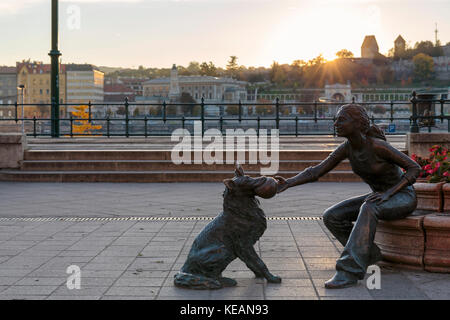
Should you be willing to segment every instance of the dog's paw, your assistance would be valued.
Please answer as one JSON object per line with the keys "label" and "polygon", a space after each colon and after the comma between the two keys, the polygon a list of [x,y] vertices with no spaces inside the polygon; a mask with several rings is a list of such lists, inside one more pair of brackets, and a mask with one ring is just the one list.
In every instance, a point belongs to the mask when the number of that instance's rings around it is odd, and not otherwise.
{"label": "dog's paw", "polygon": [[281,277],[275,276],[276,275],[272,275],[268,277],[267,280],[270,283],[281,283],[282,280]]}

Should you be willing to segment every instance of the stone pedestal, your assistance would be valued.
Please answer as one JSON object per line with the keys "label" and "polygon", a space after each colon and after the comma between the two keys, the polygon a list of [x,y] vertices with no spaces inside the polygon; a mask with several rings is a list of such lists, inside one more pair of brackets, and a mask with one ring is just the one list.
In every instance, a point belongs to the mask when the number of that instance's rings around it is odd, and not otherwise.
{"label": "stone pedestal", "polygon": [[425,270],[432,272],[439,272],[450,273],[450,215],[445,213],[430,213],[421,215],[413,215],[403,219],[391,221],[384,221],[380,219],[375,238],[375,243],[380,247],[383,257],[383,262],[394,266]]}
{"label": "stone pedestal", "polygon": [[450,149],[450,133],[441,132],[435,133],[407,133],[406,147],[408,151],[408,155],[416,154],[417,155],[424,158],[428,158],[430,153],[429,150],[432,146],[436,145],[440,145]]}
{"label": "stone pedestal", "polygon": [[19,168],[23,160],[24,152],[26,148],[26,137],[19,133],[2,133],[0,136],[0,169],[9,168]]}
{"label": "stone pedestal", "polygon": [[423,223],[424,215],[418,216],[411,216],[401,220],[387,221],[380,220],[378,225],[375,239],[375,243],[380,247],[383,256],[383,260],[396,264],[405,266],[423,268],[423,260],[425,236],[423,228]]}
{"label": "stone pedestal", "polygon": [[433,214],[425,217],[423,223],[424,228],[426,235],[425,251],[424,258],[425,270],[433,272],[450,272],[450,214]]}

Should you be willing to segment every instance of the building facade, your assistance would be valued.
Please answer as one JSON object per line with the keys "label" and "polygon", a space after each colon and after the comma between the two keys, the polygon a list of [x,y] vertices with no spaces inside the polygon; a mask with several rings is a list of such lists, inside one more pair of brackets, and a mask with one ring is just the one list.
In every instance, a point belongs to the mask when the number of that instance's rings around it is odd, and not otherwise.
{"label": "building facade", "polygon": [[88,102],[95,103],[102,103],[104,99],[104,73],[98,70],[95,66],[88,64],[66,64],[67,90],[67,103],[72,104],[87,104]]}
{"label": "building facade", "polygon": [[[0,67],[0,105],[5,104],[12,104],[16,102],[16,101],[20,102],[21,101],[18,97],[17,82],[16,67]],[[14,106],[10,105],[11,106],[4,106],[0,107],[0,118],[11,118],[14,113]]]}
{"label": "building facade", "polygon": [[104,102],[107,103],[111,102],[112,103],[124,103],[124,102],[127,97],[129,102],[134,102],[135,100],[135,93],[133,89],[121,83],[107,83],[109,84],[105,84],[104,91]]}
{"label": "building facade", "polygon": [[121,83],[128,87],[132,89],[133,91],[134,96],[143,96],[143,83],[149,80],[146,78],[129,78],[121,77],[118,79],[118,83]]}
{"label": "building facade", "polygon": [[[17,74],[17,86],[23,85],[25,87],[24,92],[24,104],[47,104],[47,106],[43,105],[31,106],[26,106],[25,111],[25,117],[42,116],[49,116],[50,112],[51,94],[51,65],[40,62],[35,62],[23,61],[16,64]],[[66,74],[65,65],[60,65],[59,82],[59,95],[60,103],[66,103]],[[60,108],[60,116],[64,116],[66,113],[66,108],[62,105]]]}
{"label": "building facade", "polygon": [[[17,62],[17,86],[24,85],[25,87],[24,103],[29,104],[47,104],[51,103],[50,81],[51,79],[51,65],[40,62]],[[60,65],[59,81],[60,89],[60,103],[66,103],[66,74],[65,65]]]}
{"label": "building facade", "polygon": [[173,99],[182,93],[189,93],[198,103],[203,98],[205,102],[213,103],[224,102],[234,102],[247,100],[247,93],[246,88],[247,82],[243,81],[239,81],[231,78],[223,78],[208,76],[179,76],[175,64],[171,71],[171,77],[154,79],[147,81],[143,84],[144,97],[149,98],[162,98]]}
{"label": "building facade", "polygon": [[17,101],[17,82],[16,67],[0,67],[0,104],[6,103],[10,104]]}

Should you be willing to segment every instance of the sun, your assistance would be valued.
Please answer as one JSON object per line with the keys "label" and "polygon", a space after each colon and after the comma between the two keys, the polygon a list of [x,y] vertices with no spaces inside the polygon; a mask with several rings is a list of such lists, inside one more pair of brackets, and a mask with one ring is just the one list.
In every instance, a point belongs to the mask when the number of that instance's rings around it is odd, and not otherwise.
{"label": "sun", "polygon": [[286,18],[279,22],[273,32],[269,37],[267,47],[267,55],[272,56],[272,60],[281,63],[292,63],[292,61],[301,59],[306,61],[312,59],[320,54],[328,61],[336,59],[336,52],[342,49],[351,50],[356,58],[360,53],[360,47],[365,35],[373,32],[358,9],[352,9],[347,6],[344,8],[337,3],[331,3],[326,6],[313,4],[307,7],[298,8],[290,13]]}

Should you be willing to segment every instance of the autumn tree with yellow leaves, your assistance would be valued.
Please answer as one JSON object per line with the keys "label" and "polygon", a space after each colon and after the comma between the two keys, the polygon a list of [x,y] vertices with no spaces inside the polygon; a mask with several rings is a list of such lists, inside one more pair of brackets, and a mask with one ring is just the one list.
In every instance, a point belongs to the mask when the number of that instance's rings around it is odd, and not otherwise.
{"label": "autumn tree with yellow leaves", "polygon": [[92,135],[94,130],[99,130],[103,127],[100,125],[93,125],[89,120],[88,106],[76,106],[73,108],[77,111],[72,111],[71,114],[75,119],[74,118],[74,123],[73,127],[72,132],[75,136],[77,134],[84,135]]}

